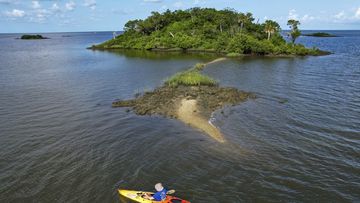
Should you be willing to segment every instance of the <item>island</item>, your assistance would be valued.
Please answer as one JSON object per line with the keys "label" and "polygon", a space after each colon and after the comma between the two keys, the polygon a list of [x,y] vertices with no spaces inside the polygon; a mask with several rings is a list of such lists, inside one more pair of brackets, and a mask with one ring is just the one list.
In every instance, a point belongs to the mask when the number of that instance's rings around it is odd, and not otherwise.
{"label": "island", "polygon": [[339,37],[339,36],[328,33],[322,32],[317,32],[315,33],[305,34],[301,34],[304,36],[319,37]]}
{"label": "island", "polygon": [[48,39],[50,38],[44,37],[41,35],[22,35],[20,39],[25,40],[35,40],[44,39]]}
{"label": "island", "polygon": [[256,97],[254,93],[242,91],[231,87],[220,87],[216,80],[206,75],[202,74],[202,70],[210,64],[217,63],[230,57],[236,57],[246,55],[277,56],[292,56],[321,55],[329,53],[315,48],[307,48],[300,44],[295,43],[297,38],[301,35],[299,28],[300,22],[292,19],[287,22],[291,29],[288,35],[291,40],[286,40],[281,36],[279,23],[268,19],[263,23],[257,23],[251,13],[240,13],[231,9],[219,10],[208,8],[193,8],[184,11],[180,10],[172,11],[168,10],[163,13],[153,12],[146,20],[130,20],[125,25],[125,32],[115,38],[91,47],[91,49],[105,50],[122,49],[142,50],[168,52],[209,52],[221,55],[218,59],[204,64],[200,63],[185,71],[177,73],[166,80],[163,85],[150,92],[146,92],[130,100],[117,100],[112,103],[112,107],[130,107],[137,115],[160,115],[170,118],[174,118],[204,132],[219,142],[226,142],[225,136],[222,135],[221,130],[211,123],[211,117],[216,110],[220,110],[227,106],[232,106]]}
{"label": "island", "polygon": [[156,12],[152,12],[150,16],[143,20],[131,20],[126,23],[124,29],[124,33],[106,42],[92,46],[91,49],[134,49],[156,51],[208,52],[216,53],[229,56],[250,55],[272,55],[276,56],[291,55],[320,55],[329,54],[329,52],[322,51],[316,48],[307,48],[303,45],[295,43],[296,38],[300,36],[301,32],[298,28],[301,22],[294,20],[289,20],[288,23],[291,29],[289,42],[282,37],[279,24],[271,20],[267,20],[263,23],[258,23],[251,13],[243,13],[230,9],[218,10],[210,8],[193,8],[185,10],[178,10],[172,11],[168,10],[162,13]]}
{"label": "island", "polygon": [[210,121],[213,112],[228,106],[236,105],[249,99],[254,99],[256,98],[255,94],[249,92],[241,91],[235,88],[227,87],[220,87],[215,79],[202,74],[201,72],[207,65],[227,59],[221,58],[205,64],[198,63],[190,69],[176,74],[167,79],[163,86],[157,88],[153,91],[142,94],[131,100],[119,100],[112,103],[112,107],[131,107],[137,115],[161,115],[170,118],[175,118],[191,126],[204,132],[215,140],[222,143],[226,141],[220,130],[214,125]]}

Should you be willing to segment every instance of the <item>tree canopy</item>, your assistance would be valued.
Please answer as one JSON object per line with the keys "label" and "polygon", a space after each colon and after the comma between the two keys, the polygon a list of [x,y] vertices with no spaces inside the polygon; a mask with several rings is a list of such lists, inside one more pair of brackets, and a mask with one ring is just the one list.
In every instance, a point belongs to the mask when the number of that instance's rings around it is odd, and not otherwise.
{"label": "tree canopy", "polygon": [[[172,11],[168,10],[162,13],[156,12],[152,12],[150,16],[144,20],[138,19],[128,21],[124,27],[124,33],[116,38],[95,46],[93,48],[110,49],[114,49],[118,48],[127,49],[156,50],[204,51],[209,52],[249,54],[264,55],[269,54],[278,55],[282,54],[303,55],[318,55],[319,49],[307,49],[302,45],[293,45],[286,42],[283,38],[280,32],[280,27],[278,23],[269,19],[264,23],[253,22],[255,19],[251,13],[242,13],[229,8],[221,10],[217,10],[212,8],[200,8],[196,7],[185,10],[178,10]],[[293,26],[298,26],[295,24],[290,24]]]}
{"label": "tree canopy", "polygon": [[287,24],[290,28],[291,30],[290,35],[292,43],[294,44],[296,40],[301,34],[301,33],[298,27],[300,24],[300,22],[296,20],[292,19],[290,19]]}

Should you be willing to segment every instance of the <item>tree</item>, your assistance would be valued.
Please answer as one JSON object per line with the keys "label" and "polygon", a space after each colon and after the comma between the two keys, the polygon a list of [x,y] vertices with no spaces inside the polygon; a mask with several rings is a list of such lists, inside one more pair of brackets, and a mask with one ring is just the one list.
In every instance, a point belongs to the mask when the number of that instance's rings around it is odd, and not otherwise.
{"label": "tree", "polygon": [[249,13],[243,14],[245,13],[240,13],[239,12],[237,21],[239,28],[240,26],[240,31],[241,33],[244,27],[247,29],[249,25],[251,25],[254,20],[253,15],[254,14],[247,12]]}
{"label": "tree", "polygon": [[296,20],[292,19],[290,19],[287,24],[290,28],[291,29],[290,36],[293,44],[294,44],[296,39],[301,35],[301,33],[298,27],[299,24],[300,26],[300,22]]}
{"label": "tree", "polygon": [[131,20],[127,22],[124,26],[124,30],[127,31],[131,31],[136,30],[137,26],[137,24],[141,21],[139,20]]}
{"label": "tree", "polygon": [[268,38],[266,39],[270,40],[272,34],[276,33],[280,31],[280,26],[277,22],[270,20],[266,20],[265,23],[264,27],[264,31],[268,34]]}
{"label": "tree", "polygon": [[186,10],[177,10],[173,11],[167,10],[163,13],[157,12],[151,12],[151,15],[145,19],[128,21],[123,28],[125,32],[114,39],[97,46],[104,48],[114,48],[137,49],[149,50],[158,48],[167,49],[177,48],[181,50],[194,49],[201,51],[211,51],[246,54],[297,54],[301,55],[312,54],[319,54],[317,50],[311,50],[294,43],[300,34],[298,27],[300,25],[299,21],[289,19],[288,24],[292,30],[289,33],[292,43],[287,43],[280,34],[280,28],[279,24],[272,20],[268,20],[261,24],[255,21],[252,13],[242,13],[235,10],[227,8],[222,10],[217,10],[210,8],[191,8]]}

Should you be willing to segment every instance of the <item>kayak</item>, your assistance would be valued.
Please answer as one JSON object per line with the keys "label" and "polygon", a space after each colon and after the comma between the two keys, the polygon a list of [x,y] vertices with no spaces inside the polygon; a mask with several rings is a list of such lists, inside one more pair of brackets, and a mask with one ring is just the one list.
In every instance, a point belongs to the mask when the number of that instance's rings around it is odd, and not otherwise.
{"label": "kayak", "polygon": [[138,191],[126,190],[120,189],[118,190],[119,194],[136,202],[145,203],[190,203],[189,201],[183,200],[179,198],[173,196],[167,195],[166,199],[160,202],[161,201],[155,201],[146,199],[142,197],[145,193],[150,194],[155,194],[151,192]]}

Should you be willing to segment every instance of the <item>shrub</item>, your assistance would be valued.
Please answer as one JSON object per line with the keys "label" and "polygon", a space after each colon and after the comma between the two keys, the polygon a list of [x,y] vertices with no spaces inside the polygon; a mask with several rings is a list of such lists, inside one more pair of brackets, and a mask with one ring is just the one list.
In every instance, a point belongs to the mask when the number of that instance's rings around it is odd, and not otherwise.
{"label": "shrub", "polygon": [[193,70],[189,70],[187,71],[178,73],[166,80],[165,84],[172,87],[176,87],[180,85],[191,86],[198,86],[202,85],[211,86],[217,85],[217,82],[213,79],[208,76],[202,75],[199,71]]}
{"label": "shrub", "polygon": [[241,56],[241,54],[232,52],[233,53],[229,53],[225,55],[228,57],[237,57]]}
{"label": "shrub", "polygon": [[199,71],[201,71],[205,66],[205,64],[203,63],[198,63],[194,66],[194,70],[195,69]]}

